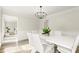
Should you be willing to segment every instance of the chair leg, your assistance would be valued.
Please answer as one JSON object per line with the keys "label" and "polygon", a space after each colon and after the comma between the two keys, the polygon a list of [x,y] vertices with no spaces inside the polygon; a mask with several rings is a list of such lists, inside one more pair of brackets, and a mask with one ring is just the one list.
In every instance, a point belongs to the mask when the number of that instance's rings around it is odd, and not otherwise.
{"label": "chair leg", "polygon": [[54,45],[54,53],[56,53],[57,49],[57,45],[55,43]]}
{"label": "chair leg", "polygon": [[31,53],[35,53],[36,51],[33,47]]}
{"label": "chair leg", "polygon": [[56,50],[57,53],[62,53],[58,50]]}

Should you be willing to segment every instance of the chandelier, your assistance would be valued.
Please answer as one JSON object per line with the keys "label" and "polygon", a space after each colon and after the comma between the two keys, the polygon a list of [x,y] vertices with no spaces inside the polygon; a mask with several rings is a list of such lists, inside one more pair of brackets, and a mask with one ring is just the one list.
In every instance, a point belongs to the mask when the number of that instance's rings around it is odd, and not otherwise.
{"label": "chandelier", "polygon": [[38,12],[36,12],[35,16],[39,19],[44,19],[46,17],[47,13],[43,11],[42,6],[40,6],[40,11]]}

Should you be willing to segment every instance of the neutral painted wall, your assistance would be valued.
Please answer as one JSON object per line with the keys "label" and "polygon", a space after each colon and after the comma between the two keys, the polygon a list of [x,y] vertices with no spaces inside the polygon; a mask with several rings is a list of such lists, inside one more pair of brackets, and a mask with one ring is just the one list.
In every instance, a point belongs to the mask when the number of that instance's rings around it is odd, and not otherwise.
{"label": "neutral painted wall", "polygon": [[39,20],[34,18],[24,17],[18,17],[18,26],[17,24],[18,30],[18,35],[19,39],[27,39],[27,34],[25,33],[35,31],[39,31]]}
{"label": "neutral painted wall", "polygon": [[26,31],[38,30],[39,29],[38,24],[39,26],[39,20],[31,18],[18,17],[18,27],[20,31],[24,31],[28,30]]}
{"label": "neutral painted wall", "polygon": [[2,35],[2,16],[1,18],[2,14],[1,7],[0,9],[0,47],[1,47]]}
{"label": "neutral painted wall", "polygon": [[[40,22],[37,18],[31,17],[33,18],[29,17],[17,16],[13,16],[6,14],[5,13],[3,18],[4,20],[7,19],[14,19],[14,17],[17,21],[17,31],[18,37],[17,35],[18,39],[27,39],[27,34],[25,33],[29,32],[33,32],[36,31],[38,32],[39,30],[39,26]],[[8,22],[7,26],[9,24]],[[6,17],[5,18],[5,16],[6,16]],[[10,23],[10,20],[9,21]],[[4,22],[4,21],[3,20],[3,22]]]}
{"label": "neutral painted wall", "polygon": [[79,7],[75,8],[64,11],[54,14],[47,16],[48,21],[49,19],[49,25],[51,29],[52,27],[52,30],[56,30],[67,31],[72,31],[79,32]]}

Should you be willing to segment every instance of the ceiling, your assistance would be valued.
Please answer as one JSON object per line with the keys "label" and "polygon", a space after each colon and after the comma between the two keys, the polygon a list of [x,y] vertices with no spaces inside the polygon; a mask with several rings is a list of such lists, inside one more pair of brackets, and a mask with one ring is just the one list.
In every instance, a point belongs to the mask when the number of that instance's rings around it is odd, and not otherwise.
{"label": "ceiling", "polygon": [[[39,6],[4,6],[2,7],[3,9],[3,13],[6,14],[19,16],[32,17],[36,17],[34,15],[38,10],[39,12]],[[43,6],[43,11],[45,11],[48,15],[52,14],[63,11],[68,9],[75,8],[75,6]]]}

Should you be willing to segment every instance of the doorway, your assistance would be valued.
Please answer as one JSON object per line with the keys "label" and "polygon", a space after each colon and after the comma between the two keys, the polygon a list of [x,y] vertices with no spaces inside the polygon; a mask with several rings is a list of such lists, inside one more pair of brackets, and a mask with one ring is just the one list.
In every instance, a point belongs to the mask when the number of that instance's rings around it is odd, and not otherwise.
{"label": "doorway", "polygon": [[3,23],[2,27],[3,31],[3,35],[2,44],[5,43],[17,42],[16,41],[17,37],[17,20],[18,18],[14,16],[4,15],[3,16],[3,22],[1,23]]}

